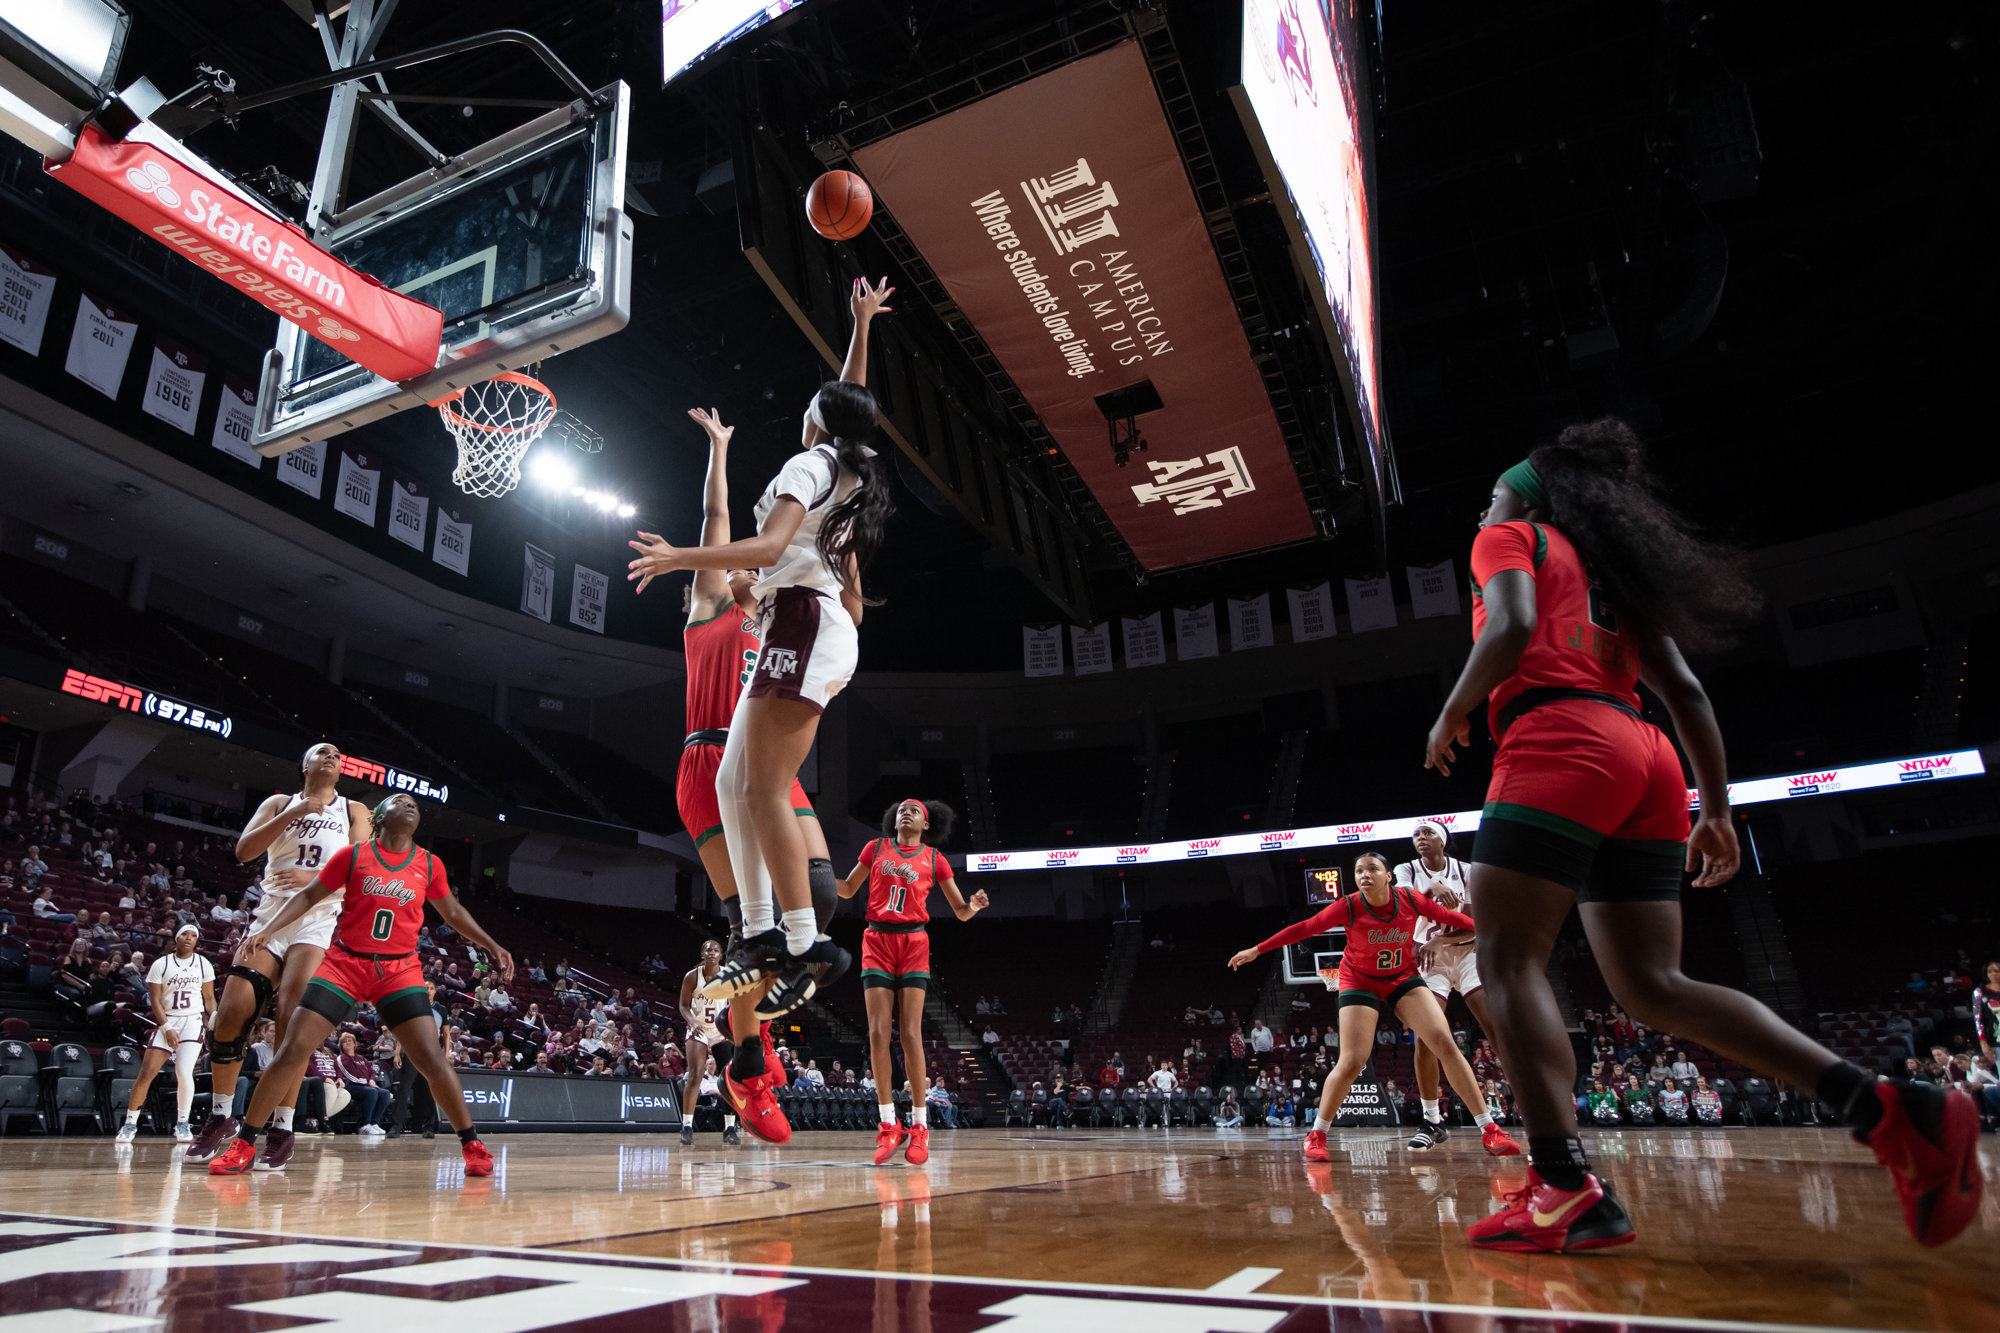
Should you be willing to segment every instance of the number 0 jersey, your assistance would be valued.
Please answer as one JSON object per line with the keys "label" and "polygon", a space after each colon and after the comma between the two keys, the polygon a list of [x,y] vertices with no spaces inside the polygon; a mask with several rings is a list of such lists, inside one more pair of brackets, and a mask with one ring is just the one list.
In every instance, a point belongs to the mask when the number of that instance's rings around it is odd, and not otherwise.
{"label": "number 0 jersey", "polygon": [[413,844],[400,858],[386,851],[373,839],[338,850],[318,876],[321,883],[344,892],[334,940],[350,952],[401,955],[415,952],[426,901],[449,895],[444,868],[431,853]]}
{"label": "number 0 jersey", "polygon": [[1472,547],[1473,634],[1476,641],[1487,623],[1483,588],[1500,571],[1521,570],[1535,579],[1537,626],[1514,672],[1489,695],[1489,716],[1497,716],[1505,702],[1527,689],[1553,687],[1610,693],[1630,704],[1636,716],[1641,706],[1636,690],[1640,664],[1635,646],[1621,634],[1621,619],[1592,584],[1580,553],[1567,537],[1549,525],[1514,520],[1481,529]]}
{"label": "number 0 jersey", "polygon": [[1261,954],[1338,928],[1348,930],[1340,971],[1370,978],[1389,979],[1411,973],[1415,967],[1415,930],[1420,918],[1468,932],[1473,929],[1472,919],[1408,888],[1394,888],[1390,902],[1379,908],[1367,902],[1360,890],[1346,895],[1310,918],[1282,930],[1257,946]]}
{"label": "number 0 jersey", "polygon": [[875,839],[865,846],[856,860],[869,869],[867,921],[902,924],[929,922],[928,899],[933,888],[955,877],[950,864],[930,845],[921,843],[913,848],[905,848],[893,839]]}

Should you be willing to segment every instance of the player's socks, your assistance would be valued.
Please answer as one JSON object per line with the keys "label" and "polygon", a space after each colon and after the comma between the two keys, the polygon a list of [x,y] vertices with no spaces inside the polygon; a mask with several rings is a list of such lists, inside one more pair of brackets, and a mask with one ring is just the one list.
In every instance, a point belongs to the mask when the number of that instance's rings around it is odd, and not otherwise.
{"label": "player's socks", "polygon": [[725,1131],[734,1129],[737,1124],[737,1117],[733,1114],[725,1114],[723,1118]]}
{"label": "player's socks", "polygon": [[1316,1116],[1312,1127],[1314,1131],[1324,1133],[1332,1128],[1332,1122],[1323,1116]]}
{"label": "player's socks", "polygon": [[775,904],[767,893],[747,902],[740,892],[735,900],[739,906],[742,934],[747,939],[775,928],[777,922]]}
{"label": "player's socks", "polygon": [[1495,1123],[1495,1115],[1489,1110],[1474,1117],[1475,1126],[1482,1130],[1489,1125]]}
{"label": "player's socks", "polygon": [[747,1041],[738,1045],[736,1053],[729,1066],[728,1072],[738,1083],[747,1084],[750,1079],[763,1075],[766,1071],[764,1051],[761,1041]]}
{"label": "player's socks", "polygon": [[127,1108],[125,1122],[128,1125],[137,1125],[142,1111]]}
{"label": "player's socks", "polygon": [[475,1126],[469,1126],[465,1129],[456,1131],[462,1146],[477,1141],[479,1137]]}
{"label": "player's socks", "polygon": [[912,1125],[928,1128],[927,1111],[927,1106],[920,1102],[913,1108],[912,1117]]}
{"label": "player's socks", "polygon": [[291,1131],[293,1127],[294,1108],[288,1107],[280,1107],[274,1114],[269,1128],[284,1131]]}
{"label": "player's socks", "polygon": [[1573,1192],[1583,1189],[1589,1166],[1580,1137],[1572,1136],[1529,1137],[1529,1151],[1532,1167],[1544,1182],[1563,1192]]}
{"label": "player's socks", "polygon": [[1442,1117],[1439,1100],[1423,1100],[1421,1103],[1424,1120],[1433,1124],[1442,1122]]}
{"label": "player's socks", "polygon": [[729,922],[731,931],[740,938],[743,928],[743,909],[739,898],[733,896],[722,900],[723,911]]}
{"label": "player's socks", "polygon": [[811,907],[796,909],[788,909],[781,914],[781,923],[785,934],[788,953],[795,956],[804,953],[811,948],[818,933],[817,915]]}
{"label": "player's socks", "polygon": [[878,1117],[879,1123],[884,1125],[897,1124],[896,1112],[892,1103],[878,1103]]}
{"label": "player's socks", "polygon": [[1858,1140],[1865,1140],[1882,1118],[1883,1108],[1878,1097],[1862,1095],[1876,1082],[1875,1077],[1848,1061],[1838,1061],[1823,1072],[1818,1081],[1816,1095],[1820,1101],[1834,1111],[1839,1120],[1850,1128]]}

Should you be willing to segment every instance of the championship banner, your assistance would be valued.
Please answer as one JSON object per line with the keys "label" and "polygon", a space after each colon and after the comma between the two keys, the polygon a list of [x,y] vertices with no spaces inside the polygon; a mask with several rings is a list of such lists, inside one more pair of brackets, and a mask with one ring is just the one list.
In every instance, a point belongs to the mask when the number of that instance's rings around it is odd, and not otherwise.
{"label": "championship banner", "polygon": [[278,475],[280,480],[316,499],[322,495],[325,470],[325,441],[309,444],[280,455],[278,459]]}
{"label": "championship banner", "polygon": [[1070,626],[1070,634],[1074,668],[1077,675],[1105,673],[1113,671],[1109,621],[1088,627]]}
{"label": "championship banner", "polygon": [[1417,619],[1459,615],[1461,607],[1451,559],[1428,567],[1406,567],[1413,617]]}
{"label": "championship banner", "polygon": [[65,365],[68,373],[115,400],[129,359],[132,342],[138,326],[135,317],[106,305],[87,293],[80,297],[78,311]]}
{"label": "championship banner", "polygon": [[579,564],[574,566],[571,605],[569,615],[571,623],[600,634],[604,633],[604,621],[608,595],[609,579],[607,575],[589,569]]}
{"label": "championship banner", "polygon": [[[856,164],[1026,398],[1143,566],[1157,571],[1312,537],[1313,523],[1143,54],[1130,42],[1057,69],[856,151]],[[1123,469],[1107,444],[1107,422],[1134,399],[1163,404],[1138,417],[1150,449]]]}
{"label": "championship banner", "polygon": [[469,552],[471,523],[458,512],[440,506],[432,549],[433,560],[460,575],[467,576],[469,572]]}
{"label": "championship banner", "polygon": [[388,379],[403,382],[436,368],[443,318],[436,308],[391,290],[326,253],[297,226],[264,211],[156,127],[142,121],[124,141],[114,141],[90,124],[78,134],[75,154],[65,163],[44,166],[48,174],[225,281],[362,366]]}
{"label": "championship banner", "polygon": [[22,252],[0,244],[0,339],[34,356],[38,355],[57,276],[55,270],[32,259]]}
{"label": "championship banner", "polygon": [[1166,659],[1161,614],[1157,611],[1140,618],[1120,618],[1125,650],[1125,661],[1128,669],[1165,664]]}
{"label": "championship banner", "polygon": [[1393,593],[1388,578],[1384,577],[1358,580],[1352,579],[1344,580],[1347,594],[1351,629],[1356,633],[1393,628],[1397,623]]}
{"label": "championship banner", "polygon": [[1270,600],[1267,592],[1248,599],[1227,599],[1232,651],[1238,651],[1271,646],[1274,641],[1270,621]]}
{"label": "championship banner", "polygon": [[1304,588],[1293,587],[1287,589],[1293,639],[1295,643],[1334,637],[1337,631],[1330,584],[1324,583]]}
{"label": "championship banner", "polygon": [[381,474],[381,456],[363,453],[346,445],[339,448],[339,475],[333,504],[337,511],[372,527],[374,523],[377,498]]}
{"label": "championship banner", "polygon": [[191,435],[195,434],[196,418],[205,382],[206,362],[204,358],[164,337],[156,337],[142,410]]}
{"label": "championship banner", "polygon": [[1063,675],[1062,627],[1023,626],[1024,675],[1028,677],[1050,677]]}
{"label": "championship banner", "polygon": [[1178,660],[1185,661],[1197,658],[1215,657],[1219,654],[1213,602],[1198,607],[1174,609],[1174,617]]}
{"label": "championship banner", "polygon": [[223,451],[255,468],[260,468],[264,459],[252,446],[257,393],[255,386],[239,379],[225,371],[223,388],[211,441],[213,447]]}
{"label": "championship banner", "polygon": [[392,537],[421,553],[430,504],[427,490],[419,482],[405,474],[399,473],[394,476],[390,490],[391,505],[388,531]]}

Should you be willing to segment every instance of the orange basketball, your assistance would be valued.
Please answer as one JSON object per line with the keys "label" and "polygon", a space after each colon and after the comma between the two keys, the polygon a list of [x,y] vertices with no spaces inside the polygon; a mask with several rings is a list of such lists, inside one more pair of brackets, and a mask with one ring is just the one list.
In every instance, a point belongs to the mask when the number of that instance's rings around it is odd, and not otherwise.
{"label": "orange basketball", "polygon": [[823,237],[838,240],[850,240],[865,230],[872,216],[873,198],[867,183],[851,171],[835,170],[824,174],[814,181],[807,194],[806,211],[811,226]]}

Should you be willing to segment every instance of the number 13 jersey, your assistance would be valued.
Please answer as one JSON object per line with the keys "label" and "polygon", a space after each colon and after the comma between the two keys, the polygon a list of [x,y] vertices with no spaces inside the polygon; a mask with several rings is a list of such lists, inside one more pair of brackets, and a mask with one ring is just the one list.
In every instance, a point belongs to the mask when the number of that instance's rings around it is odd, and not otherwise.
{"label": "number 13 jersey", "polygon": [[[298,869],[320,874],[336,852],[350,846],[349,801],[336,793],[333,801],[320,813],[302,817],[285,826],[268,850],[262,883],[263,895],[252,923],[252,932],[262,931],[303,887],[289,887],[278,880],[278,873]],[[325,948],[340,908],[338,898],[328,898],[287,930],[283,939],[273,938],[270,948],[280,957],[292,942]],[[305,799],[301,793],[291,796],[285,810],[293,810]]]}
{"label": "number 13 jersey", "polygon": [[869,868],[867,921],[902,924],[929,922],[928,899],[933,887],[954,877],[951,865],[926,843],[906,849],[893,839],[875,839],[865,846],[856,860]]}
{"label": "number 13 jersey", "polygon": [[402,956],[415,953],[426,901],[449,895],[444,868],[431,853],[414,844],[401,855],[389,852],[373,839],[337,850],[318,877],[329,887],[342,891],[335,941],[350,953]]}

